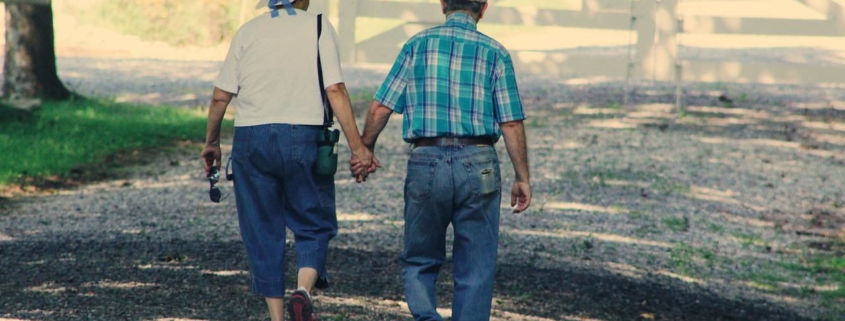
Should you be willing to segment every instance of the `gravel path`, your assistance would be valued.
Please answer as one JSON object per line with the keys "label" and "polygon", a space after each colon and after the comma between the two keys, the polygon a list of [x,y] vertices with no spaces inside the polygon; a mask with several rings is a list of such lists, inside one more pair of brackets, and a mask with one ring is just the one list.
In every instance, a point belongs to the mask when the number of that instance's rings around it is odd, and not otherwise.
{"label": "gravel path", "polygon": [[[623,85],[616,83],[582,85],[573,80],[532,76],[519,79],[529,115],[528,130],[535,202],[529,213],[512,215],[503,203],[500,262],[494,306],[495,320],[845,320],[845,300],[825,298],[845,286],[832,272],[805,268],[816,255],[842,256],[845,249],[836,234],[845,232],[845,170],[845,89],[711,84],[687,84],[684,112],[671,111],[674,88],[664,84],[636,84],[631,106],[621,106]],[[0,296],[0,320],[266,320],[262,299],[247,294],[247,263],[239,238],[231,182],[221,184],[227,197],[219,204],[207,202],[207,185],[199,173],[198,145],[156,156],[126,177],[42,196],[0,203]],[[365,184],[355,184],[339,169],[337,189],[341,234],[333,241],[329,269],[337,285],[319,297],[323,320],[407,320],[396,259],[402,243],[401,195],[407,147],[399,138],[400,120],[389,122],[376,153],[385,167]],[[195,109],[206,104],[219,63],[60,58],[60,76],[81,94]],[[376,68],[352,67],[344,69],[359,113],[386,70]],[[451,294],[449,273],[444,271],[439,290],[442,307],[447,309]],[[498,144],[506,186],[512,181],[512,169],[502,145]],[[734,103],[719,102],[726,94]]]}

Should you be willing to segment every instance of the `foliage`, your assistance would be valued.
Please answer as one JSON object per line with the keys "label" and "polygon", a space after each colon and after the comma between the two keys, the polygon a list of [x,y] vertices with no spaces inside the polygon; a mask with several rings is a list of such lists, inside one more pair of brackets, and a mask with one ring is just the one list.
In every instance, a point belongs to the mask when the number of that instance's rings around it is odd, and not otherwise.
{"label": "foliage", "polygon": [[104,17],[107,23],[128,34],[139,35],[143,40],[163,41],[173,45],[215,45],[231,38],[238,27],[242,0],[187,1],[177,0],[114,0],[100,2],[98,12],[99,17]]}
{"label": "foliage", "polygon": [[143,151],[152,148],[168,146],[178,140],[203,140],[207,121],[202,113],[167,107],[137,106],[92,100],[78,99],[64,102],[46,102],[42,108],[29,117],[0,117],[0,172],[0,185],[20,182],[28,178],[42,178],[50,176],[66,177],[71,171],[82,166],[101,163],[108,156],[127,151]]}

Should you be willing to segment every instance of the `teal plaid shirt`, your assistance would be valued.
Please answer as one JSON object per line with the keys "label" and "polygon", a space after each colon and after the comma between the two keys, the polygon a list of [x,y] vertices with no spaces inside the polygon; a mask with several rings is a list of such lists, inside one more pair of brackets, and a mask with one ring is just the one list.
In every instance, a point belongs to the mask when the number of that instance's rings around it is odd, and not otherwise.
{"label": "teal plaid shirt", "polygon": [[464,13],[455,13],[450,15],[444,25],[423,31],[410,39],[403,47],[386,79],[374,97],[376,101],[398,113],[404,114],[403,129],[403,139],[409,143],[418,138],[438,137],[488,136],[497,140],[501,136],[500,123],[526,119],[518,90],[512,61],[507,49],[491,38],[477,31],[476,23],[472,17]]}

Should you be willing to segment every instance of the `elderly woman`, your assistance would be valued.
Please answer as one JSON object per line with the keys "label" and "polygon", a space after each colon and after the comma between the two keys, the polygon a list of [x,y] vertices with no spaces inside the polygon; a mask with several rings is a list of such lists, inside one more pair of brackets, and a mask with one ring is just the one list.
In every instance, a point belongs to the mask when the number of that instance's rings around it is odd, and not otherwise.
{"label": "elderly woman", "polygon": [[[291,320],[312,320],[311,290],[328,286],[326,267],[328,243],[337,233],[334,178],[330,175],[316,175],[314,170],[317,154],[317,141],[324,124],[324,106],[320,89],[325,89],[332,109],[352,151],[350,162],[354,168],[364,168],[355,174],[360,182],[364,180],[373,161],[373,154],[362,144],[341,71],[335,31],[328,20],[306,12],[311,0],[269,0],[270,12],[257,17],[241,27],[234,38],[216,82],[210,106],[206,144],[202,154],[207,175],[213,167],[220,168],[221,153],[219,143],[220,125],[228,105],[235,94],[238,98],[232,154],[235,193],[241,234],[249,260],[252,291],[265,297],[272,321],[282,321],[284,316],[286,227],[294,233],[298,273],[297,288],[288,301],[287,309]],[[322,65],[322,83],[318,76],[318,47]],[[318,39],[318,23],[322,31]]]}

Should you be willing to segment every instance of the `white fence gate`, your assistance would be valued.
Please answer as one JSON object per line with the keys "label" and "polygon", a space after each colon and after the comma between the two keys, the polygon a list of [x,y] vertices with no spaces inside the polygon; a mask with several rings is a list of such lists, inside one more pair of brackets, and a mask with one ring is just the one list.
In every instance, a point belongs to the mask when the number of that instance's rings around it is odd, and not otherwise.
{"label": "white fence gate", "polygon": [[[766,83],[845,83],[845,63],[833,66],[783,62],[682,60],[678,56],[683,35],[752,35],[829,37],[845,44],[845,6],[841,0],[794,0],[820,13],[818,18],[808,19],[721,16],[680,10],[682,5],[693,1],[669,0],[582,0],[581,10],[542,9],[531,7],[502,7],[493,2],[481,23],[527,26],[552,26],[627,31],[631,32],[631,41],[627,43],[627,54],[606,56],[570,55],[561,50],[539,51],[511,51],[519,71],[591,77],[619,78],[632,78],[659,81],[684,81]],[[441,24],[444,20],[439,3],[403,2],[377,0],[339,0],[338,26],[343,62],[386,64],[391,63],[400,49],[397,45],[423,29]],[[401,19],[405,23],[375,37],[359,42],[355,38],[357,17],[367,17]],[[761,12],[766,10],[764,1],[759,1]],[[564,42],[568,39],[547,39]]]}

